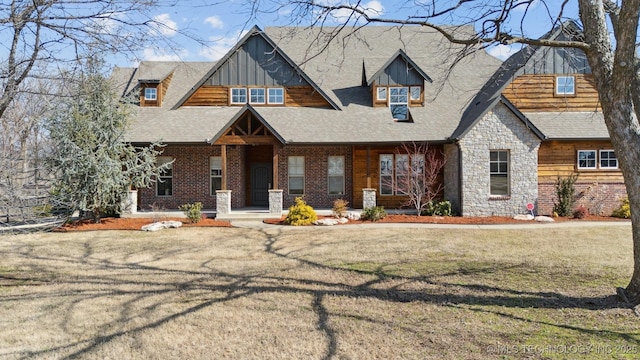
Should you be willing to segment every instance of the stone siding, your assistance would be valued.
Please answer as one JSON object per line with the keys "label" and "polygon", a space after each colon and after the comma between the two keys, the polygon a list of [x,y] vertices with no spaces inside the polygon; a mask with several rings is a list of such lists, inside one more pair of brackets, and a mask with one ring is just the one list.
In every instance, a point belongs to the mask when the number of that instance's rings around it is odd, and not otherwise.
{"label": "stone siding", "polygon": [[443,180],[444,194],[444,199],[451,202],[453,212],[456,214],[460,214],[460,186],[459,181],[460,177],[459,170],[459,150],[457,145],[453,144],[445,144],[444,147],[445,161]]}
{"label": "stone siding", "polygon": [[[459,142],[461,152],[462,170],[462,216],[511,216],[526,212],[527,203],[536,203],[538,198],[537,169],[540,139],[517,118],[507,107],[500,103],[491,111],[486,114]],[[490,187],[489,155],[491,150],[509,150],[509,196],[490,196]]]}

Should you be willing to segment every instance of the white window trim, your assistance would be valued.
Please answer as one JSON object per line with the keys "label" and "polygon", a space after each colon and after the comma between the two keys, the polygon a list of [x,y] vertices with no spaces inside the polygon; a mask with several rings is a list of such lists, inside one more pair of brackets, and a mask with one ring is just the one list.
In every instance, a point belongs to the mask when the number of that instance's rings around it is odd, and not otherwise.
{"label": "white window trim", "polygon": [[[269,104],[284,104],[285,95],[284,88],[280,87],[276,87],[274,88],[268,88],[267,91],[267,97],[266,97],[268,105]],[[270,91],[272,90],[280,90],[281,92],[280,96],[282,97],[282,101],[277,102],[279,101],[274,102],[270,101],[270,96],[271,98]]]}
{"label": "white window trim", "polygon": [[[171,170],[171,175],[167,176],[168,175],[159,174],[158,177],[159,182],[156,182],[156,196],[161,197],[168,197],[173,196],[173,162],[170,166]],[[171,194],[159,194],[159,190],[158,184],[162,181],[166,181],[163,179],[171,179]],[[174,161],[174,158],[169,156],[158,156],[156,159],[157,165],[161,165]]]}
{"label": "white window trim", "polygon": [[[401,196],[407,195],[410,190],[409,188],[401,188],[401,186],[405,186],[409,184],[409,179],[411,175],[410,157],[409,154],[394,154],[394,171],[395,187],[394,191],[396,195]],[[405,168],[399,171],[400,159],[405,160]],[[402,177],[407,177],[403,181]]]}
{"label": "white window trim", "polygon": [[[405,119],[397,119],[394,115],[394,119],[398,120],[399,121],[404,121],[409,120],[409,112],[410,92],[409,94],[410,88],[406,86],[394,86],[392,87],[388,87],[388,105],[390,109],[394,105],[403,105],[407,107],[407,114]],[[391,89],[406,89],[407,91],[406,98],[406,102],[392,102],[392,98]],[[401,95],[397,95],[395,96],[399,96]]]}
{"label": "white window trim", "polygon": [[[575,76],[558,76],[556,77],[555,90],[555,94],[558,95],[575,95],[576,91],[576,85]],[[571,79],[573,84],[572,89],[573,87],[573,91],[571,92],[564,91],[560,91],[560,79],[566,79]],[[566,80],[565,80],[565,84],[564,86],[566,89]]]}
{"label": "white window trim", "polygon": [[[599,162],[598,155],[598,151],[596,150],[578,150],[577,153],[577,165],[578,169],[583,170],[594,170],[598,168],[598,160]],[[594,166],[592,167],[588,166],[584,167],[580,166],[580,153],[584,153],[582,152],[589,152],[594,154]]]}
{"label": "white window trim", "polygon": [[602,157],[602,153],[605,152],[610,152],[614,154],[615,156],[615,151],[612,149],[601,149],[603,150],[599,150],[598,157],[599,155],[598,161],[599,162],[597,162],[601,169],[608,169],[606,170],[618,169],[619,167],[619,161],[616,154],[616,166],[602,166],[602,161],[601,163]]}
{"label": "white window trim", "polygon": [[[265,88],[257,88],[253,87],[255,88],[249,88],[248,95],[248,100],[250,104],[265,104],[266,102],[266,98],[267,92]],[[253,101],[252,98],[252,92],[255,90],[262,90],[262,96],[263,100],[261,101]]]}
{"label": "white window trim", "polygon": [[[235,87],[234,88],[230,88],[229,93],[229,99],[231,104],[245,104],[249,101],[247,88]],[[233,94],[234,90],[243,90],[244,92],[245,101],[244,102],[240,102],[234,101],[234,97]]]}
{"label": "white window trim", "polygon": [[[381,196],[393,196],[395,193],[395,170],[394,172],[395,164],[395,158],[394,154],[379,154],[379,161],[380,167],[378,171],[379,183],[379,190]],[[392,163],[386,165],[387,168],[391,168],[391,174],[382,175],[382,170],[382,165],[381,167],[383,157],[390,157]],[[383,185],[385,185],[391,188],[391,193],[383,193],[382,188],[383,190]],[[383,176],[391,179],[391,184],[384,184],[383,181]]]}
{"label": "white window trim", "polygon": [[492,172],[490,168],[492,163],[496,163],[500,164],[504,162],[500,160],[492,161],[489,157],[489,175],[490,179],[489,190],[490,197],[500,198],[503,197],[507,197],[511,195],[510,177],[511,173],[510,168],[511,159],[510,158],[510,154],[509,150],[499,149],[493,149],[488,153],[490,154],[493,152],[506,153],[506,163],[507,167],[506,174],[507,189],[506,194],[496,194],[492,193],[491,188],[491,175],[497,175],[504,174],[498,168],[498,172]]}
{"label": "white window trim", "polygon": [[[376,92],[376,100],[379,101],[386,101],[388,97],[388,91],[387,87],[377,87]],[[381,97],[380,95],[383,89],[384,91],[384,97]]]}
{"label": "white window trim", "polygon": [[[144,96],[145,100],[153,101],[157,100],[157,88],[149,87],[148,87],[144,89]],[[152,91],[153,97],[149,96],[147,96],[147,90]]]}
{"label": "white window trim", "polygon": [[[305,184],[305,157],[303,156],[289,156],[288,159],[288,194],[291,195],[301,196],[305,194],[306,193]],[[292,175],[291,171],[292,167],[290,165],[290,159],[293,158],[302,158],[302,174],[294,174]],[[302,179],[302,193],[300,194],[292,194],[291,191],[291,185],[290,187],[291,182],[291,178],[298,178],[301,177]]]}
{"label": "white window trim", "polygon": [[[344,156],[329,156],[327,160],[327,191],[329,195],[344,195],[345,191],[345,169],[346,165]],[[330,169],[329,165],[331,161],[329,160],[332,158],[340,158],[343,160],[341,161],[342,165],[341,174],[330,174]],[[332,193],[330,187],[330,178],[341,178],[342,182],[342,189],[337,193]]]}

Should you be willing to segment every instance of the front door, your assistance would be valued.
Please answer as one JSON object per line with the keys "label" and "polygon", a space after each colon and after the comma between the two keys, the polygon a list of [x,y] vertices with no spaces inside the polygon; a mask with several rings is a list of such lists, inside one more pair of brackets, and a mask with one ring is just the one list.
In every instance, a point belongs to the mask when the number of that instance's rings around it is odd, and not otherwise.
{"label": "front door", "polygon": [[269,195],[268,191],[272,181],[272,163],[253,163],[251,166],[251,206],[259,206],[261,207],[269,205]]}

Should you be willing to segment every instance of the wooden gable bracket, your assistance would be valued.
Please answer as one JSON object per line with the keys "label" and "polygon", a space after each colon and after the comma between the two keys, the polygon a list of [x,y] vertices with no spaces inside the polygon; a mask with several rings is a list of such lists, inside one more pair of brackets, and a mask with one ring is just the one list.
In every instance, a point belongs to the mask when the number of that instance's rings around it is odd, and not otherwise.
{"label": "wooden gable bracket", "polygon": [[222,135],[213,142],[213,145],[267,145],[280,144],[281,142],[268,128],[267,126],[250,111],[246,111],[243,115],[238,118],[235,122],[224,131]]}

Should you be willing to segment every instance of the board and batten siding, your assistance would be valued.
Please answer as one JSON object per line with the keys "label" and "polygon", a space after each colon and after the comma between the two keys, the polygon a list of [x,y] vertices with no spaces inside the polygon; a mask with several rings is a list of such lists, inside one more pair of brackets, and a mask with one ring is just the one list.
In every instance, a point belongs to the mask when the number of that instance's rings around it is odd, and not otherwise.
{"label": "board and batten siding", "polygon": [[258,35],[254,35],[237,51],[226,60],[204,84],[209,85],[250,86],[300,86],[309,85],[295,69],[262,37]]}

